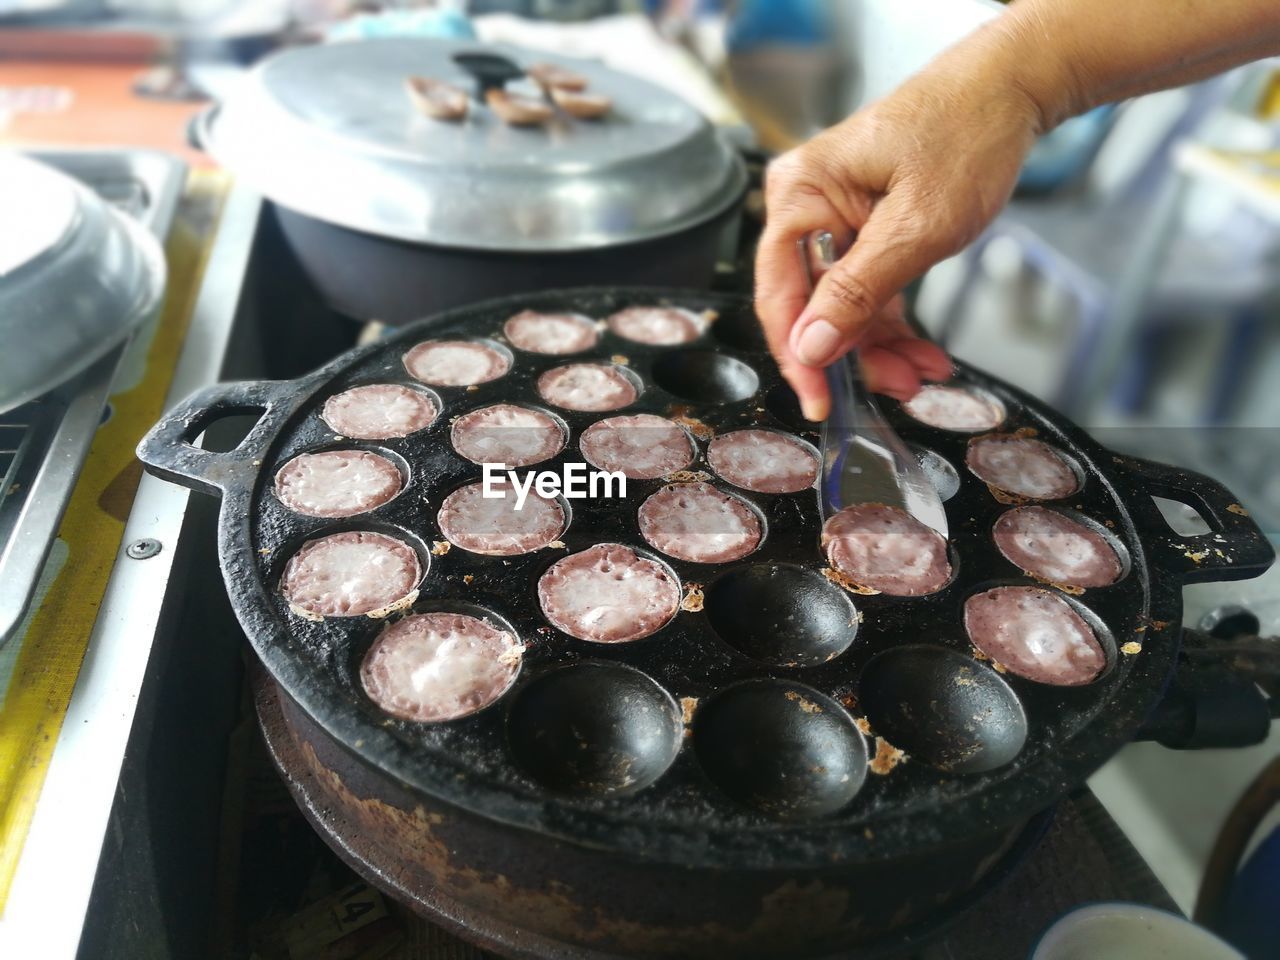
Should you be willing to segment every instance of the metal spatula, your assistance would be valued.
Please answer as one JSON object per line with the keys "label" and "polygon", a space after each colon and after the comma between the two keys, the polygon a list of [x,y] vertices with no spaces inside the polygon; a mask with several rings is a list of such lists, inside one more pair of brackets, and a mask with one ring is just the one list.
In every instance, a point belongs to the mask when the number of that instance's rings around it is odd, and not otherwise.
{"label": "metal spatula", "polygon": [[[948,523],[941,499],[917,459],[887,422],[863,380],[853,351],[826,368],[826,376],[831,395],[831,409],[821,433],[822,470],[820,496],[824,521],[841,509],[859,503],[880,503],[901,508],[947,538]],[[823,230],[800,241],[800,253],[812,287],[835,260],[834,238]]]}

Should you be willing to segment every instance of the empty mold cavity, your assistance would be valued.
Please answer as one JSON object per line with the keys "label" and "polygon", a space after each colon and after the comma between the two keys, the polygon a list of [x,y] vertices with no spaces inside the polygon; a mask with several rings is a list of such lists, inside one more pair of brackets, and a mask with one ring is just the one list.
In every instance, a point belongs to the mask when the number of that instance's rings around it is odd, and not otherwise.
{"label": "empty mold cavity", "polygon": [[726,355],[705,351],[679,351],[664,355],[655,362],[652,371],[654,381],[669,392],[685,399],[701,402],[731,402],[746,399],[755,393],[758,387],[758,377],[754,370],[746,364]]}
{"label": "empty mold cavity", "polygon": [[907,444],[942,501],[950,500],[959,490],[961,482],[959,475],[955,468],[946,458],[932,450],[915,444]]}
{"label": "empty mold cavity", "polygon": [[693,736],[696,754],[706,774],[725,794],[742,804],[781,819],[806,819],[832,814],[852,801],[865,779],[867,766],[867,745],[848,714],[832,699],[805,685],[785,681],[753,680],[730,687],[701,706],[696,715]]}
{"label": "empty mold cavity", "polygon": [[874,731],[913,758],[946,772],[975,773],[997,769],[1013,760],[1021,750],[1029,733],[1026,715],[1016,694],[993,670],[956,651],[930,645],[909,645],[888,650],[871,659],[859,678],[858,701]]}
{"label": "empty mold cavity", "polygon": [[857,613],[847,594],[818,573],[793,564],[762,564],[731,570],[715,580],[705,591],[704,610],[712,627],[721,639],[751,659],[784,667],[807,667],[827,662],[847,650],[857,633]]}
{"label": "empty mold cavity", "polygon": [[654,783],[674,761],[683,737],[682,713],[670,695],[648,676],[632,668],[614,664],[587,662],[556,669],[537,678],[518,690],[507,717],[507,738],[516,763],[541,785],[561,793],[599,796],[632,794]]}

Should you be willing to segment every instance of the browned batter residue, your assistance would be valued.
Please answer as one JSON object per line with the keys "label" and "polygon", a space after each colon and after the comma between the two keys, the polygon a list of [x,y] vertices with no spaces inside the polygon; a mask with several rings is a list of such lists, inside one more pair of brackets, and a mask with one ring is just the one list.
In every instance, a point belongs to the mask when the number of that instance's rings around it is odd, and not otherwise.
{"label": "browned batter residue", "polygon": [[869,764],[870,770],[875,774],[886,775],[900,763],[905,761],[906,754],[900,749],[895,747],[882,737],[875,737],[876,752]]}
{"label": "browned batter residue", "polygon": [[788,691],[785,695],[786,699],[797,703],[802,711],[809,714],[816,714],[822,712],[822,708],[817,704],[805,698],[799,693],[795,691]]}
{"label": "browned batter residue", "polygon": [[685,725],[691,724],[698,703],[698,699],[693,697],[683,697],[679,700],[682,712],[682,720]]}
{"label": "browned batter residue", "polygon": [[881,591],[859,585],[842,572],[830,567],[824,567],[822,573],[827,579],[849,592],[865,596],[878,595]]}

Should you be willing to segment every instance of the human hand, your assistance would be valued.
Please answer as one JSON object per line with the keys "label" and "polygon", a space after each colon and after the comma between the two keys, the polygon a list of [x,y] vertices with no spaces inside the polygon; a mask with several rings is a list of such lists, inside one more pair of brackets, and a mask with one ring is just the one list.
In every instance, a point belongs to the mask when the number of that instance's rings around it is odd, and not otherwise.
{"label": "human hand", "polygon": [[[809,420],[822,420],[828,415],[829,397],[822,369],[856,345],[869,389],[900,399],[914,395],[923,380],[943,380],[951,375],[951,362],[942,349],[917,337],[903,319],[900,290],[938,261],[956,253],[978,236],[1008,199],[1026,153],[1045,124],[1037,102],[1001,78],[998,60],[955,48],[885,98],[774,161],[766,177],[766,226],[756,258],[756,305],[769,345]],[[845,255],[824,274],[811,294],[797,243],[819,230],[830,230]]]}

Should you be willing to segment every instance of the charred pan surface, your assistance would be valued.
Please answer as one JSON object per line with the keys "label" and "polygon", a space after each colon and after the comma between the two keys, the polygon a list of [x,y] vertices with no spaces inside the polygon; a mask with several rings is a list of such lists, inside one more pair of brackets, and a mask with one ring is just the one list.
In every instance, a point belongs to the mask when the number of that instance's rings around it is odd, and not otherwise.
{"label": "charred pan surface", "polygon": [[[569,960],[602,960],[613,957],[759,956],[827,957],[854,944],[874,944],[875,950],[905,949],[938,933],[1010,874],[1047,826],[1047,816],[931,854],[928,861],[902,865],[919,877],[905,901],[896,885],[885,883],[885,863],[871,862],[807,871],[763,871],[745,876],[618,860],[600,852],[511,829],[499,829],[463,810],[429,802],[367,767],[315,726],[259,669],[253,677],[257,709],[270,753],[308,819],[342,858],[396,899],[467,938],[512,957],[560,957]],[[893,931],[910,922],[911,936],[894,936]]]}

